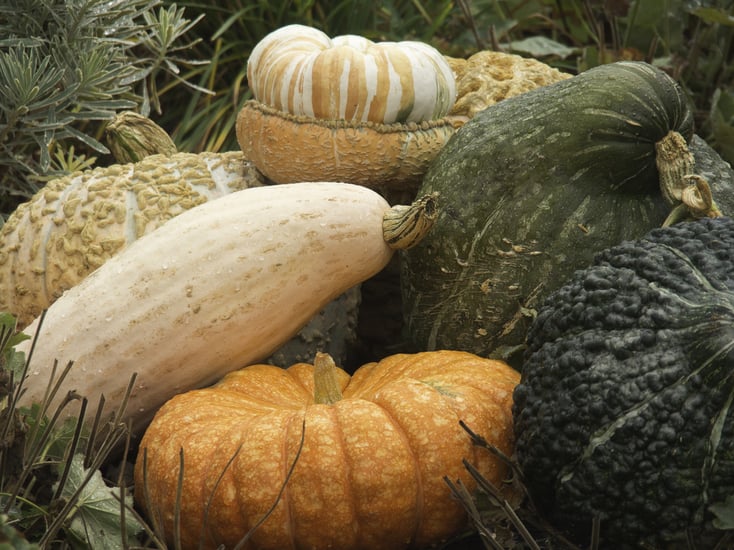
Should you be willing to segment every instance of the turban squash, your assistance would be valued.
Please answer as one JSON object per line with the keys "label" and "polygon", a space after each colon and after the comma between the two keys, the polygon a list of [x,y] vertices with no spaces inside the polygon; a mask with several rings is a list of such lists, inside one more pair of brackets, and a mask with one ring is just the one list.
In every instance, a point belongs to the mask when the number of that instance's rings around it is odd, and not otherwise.
{"label": "turban squash", "polygon": [[[183,465],[180,507],[180,534],[182,546],[216,548],[220,543],[231,549],[277,503],[267,519],[255,530],[251,542],[254,548],[407,548],[435,544],[464,528],[466,519],[459,503],[453,499],[442,477],[459,478],[472,488],[461,459],[470,460],[490,481],[500,484],[506,472],[502,462],[474,445],[458,422],[463,420],[506,454],[512,453],[511,396],[520,375],[503,362],[485,359],[465,352],[437,351],[394,355],[361,367],[351,376],[335,366],[328,354],[317,354],[314,366],[300,362],[285,370],[266,365],[253,365],[229,374],[215,386],[178,395],[162,406],[143,437],[135,468],[135,498],[172,542],[181,456]],[[294,461],[293,473],[286,483],[286,475]]]}
{"label": "turban squash", "polygon": [[248,60],[247,71],[249,85],[256,99],[281,111],[323,119],[337,119],[383,123],[416,122],[440,118],[448,113],[454,103],[456,91],[454,75],[448,63],[438,51],[426,44],[414,41],[376,43],[357,35],[338,36],[332,39],[317,29],[300,25],[288,25],[269,34],[255,46]]}
{"label": "turban squash", "polygon": [[444,57],[430,45],[412,41],[375,43],[363,37],[348,35],[331,39],[319,30],[301,25],[288,25],[269,34],[255,46],[248,60],[247,73],[254,100],[248,101],[237,115],[237,137],[243,151],[267,177],[278,183],[317,180],[347,181],[374,187],[405,186],[418,181],[433,158],[453,133],[455,121],[448,114],[455,101],[456,85],[453,71]]}

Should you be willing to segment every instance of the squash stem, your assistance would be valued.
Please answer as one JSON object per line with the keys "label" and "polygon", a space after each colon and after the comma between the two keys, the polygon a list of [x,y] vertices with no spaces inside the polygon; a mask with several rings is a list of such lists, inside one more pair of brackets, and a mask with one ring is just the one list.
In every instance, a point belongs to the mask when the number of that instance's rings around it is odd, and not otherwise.
{"label": "squash stem", "polygon": [[656,163],[659,175],[660,190],[666,201],[671,207],[671,211],[664,222],[663,227],[669,226],[680,221],[705,217],[718,217],[722,215],[714,201],[709,184],[702,176],[695,174],[695,159],[689,149],[685,139],[679,132],[671,131],[656,144]]}
{"label": "squash stem", "polygon": [[420,198],[409,205],[397,205],[388,210],[383,217],[383,236],[385,241],[390,248],[400,250],[406,250],[418,244],[425,236],[433,225],[438,215],[437,192]]}
{"label": "squash stem", "polygon": [[332,357],[327,353],[317,352],[314,361],[314,401],[318,404],[332,404],[342,400],[342,393],[337,380],[337,367]]}
{"label": "squash stem", "polygon": [[675,131],[671,131],[656,144],[656,164],[659,176],[660,189],[667,203],[673,208],[680,204],[683,190],[687,185],[684,180],[685,176],[694,173],[695,160],[689,149],[685,139],[681,134]]}
{"label": "squash stem", "polygon": [[176,145],[165,130],[146,117],[132,111],[125,111],[118,114],[105,128],[105,133],[111,153],[117,163],[132,163],[141,161],[145,157],[156,154],[162,154],[166,156],[171,156],[177,152]]}

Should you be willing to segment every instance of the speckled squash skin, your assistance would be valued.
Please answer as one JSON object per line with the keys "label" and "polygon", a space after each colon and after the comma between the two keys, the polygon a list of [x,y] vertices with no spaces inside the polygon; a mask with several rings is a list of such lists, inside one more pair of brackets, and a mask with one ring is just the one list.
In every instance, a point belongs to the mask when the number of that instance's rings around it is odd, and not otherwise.
{"label": "speckled squash skin", "polygon": [[80,172],[51,181],[29,201],[19,206],[0,230],[0,311],[8,311],[17,316],[19,327],[24,327],[68,289],[72,287],[122,249],[177,215],[205,202],[239,190],[264,185],[264,179],[241,152],[223,153],[176,153],[170,156],[152,155],[136,163],[120,164]]}
{"label": "speckled squash skin", "polygon": [[[256,361],[262,361],[297,332],[330,301],[383,269],[395,252],[385,241],[383,219],[390,207],[383,197],[365,187],[336,182],[310,182],[288,186],[264,186],[231,193],[183,212],[129,245],[56,300],[48,309],[45,318],[36,318],[23,332],[38,336],[20,403],[25,406],[42,401],[55,360],[62,365],[74,361],[52,406],[56,406],[68,390],[74,389],[96,406],[102,394],[106,397],[105,413],[118,410],[133,372],[138,375],[123,418],[133,421],[134,430],[142,430],[160,405],[176,393],[214,383],[226,373]],[[29,353],[31,341],[20,342],[16,350]],[[64,416],[73,416],[79,409],[72,404],[64,409]]]}
{"label": "speckled squash skin", "polygon": [[250,100],[244,104],[237,117],[236,126],[237,138],[241,149],[263,174],[275,183],[287,183],[318,180],[335,181],[346,181],[366,186],[377,190],[386,196],[404,191],[408,197],[413,197],[428,166],[455,131],[454,122],[448,118],[417,123],[393,123],[389,124],[320,119],[284,113],[254,100]]}
{"label": "speckled squash skin", "polygon": [[[259,364],[231,373],[216,386],[176,396],[159,411],[142,440],[135,468],[137,502],[161,523],[169,540],[173,540],[174,506],[179,469],[179,452],[183,448],[184,468],[181,508],[181,539],[184,547],[197,547],[201,539],[207,549],[222,544],[232,549],[275,503],[289,468],[296,458],[302,435],[304,439],[293,473],[269,518],[254,532],[248,548],[267,549],[300,548],[380,549],[386,550],[428,546],[449,537],[467,524],[461,505],[452,498],[443,477],[462,480],[470,489],[474,486],[461,461],[469,460],[490,480],[501,485],[507,466],[473,443],[459,424],[460,418],[504,453],[512,453],[511,395],[520,375],[505,364],[460,352],[442,351],[393,356],[359,368],[351,378],[343,371],[337,370],[342,399],[330,404],[314,403],[314,366],[299,363],[285,370]],[[202,520],[208,504],[207,523]]]}
{"label": "speckled squash skin", "polygon": [[583,547],[589,543],[593,515],[600,517],[601,548],[725,548],[716,544],[725,532],[713,526],[712,504],[722,505],[734,492],[734,418],[731,399],[734,394],[734,221],[728,217],[681,223],[651,232],[642,239],[624,243],[601,252],[593,264],[578,272],[544,301],[528,335],[528,349],[522,368],[522,380],[514,392],[514,423],[517,440],[516,455],[527,488],[542,513]]}
{"label": "speckled squash skin", "polygon": [[442,208],[433,230],[421,244],[403,255],[402,283],[407,329],[419,349],[461,349],[482,355],[497,354],[503,357],[522,344],[537,304],[575,270],[588,264],[596,252],[628,238],[637,238],[664,221],[669,210],[660,193],[655,157],[655,143],[674,129],[690,140],[693,120],[683,92],[669,76],[645,63],[621,62],[598,67],[577,76],[506,99],[480,112],[457,131],[430,166],[418,193],[439,192]]}

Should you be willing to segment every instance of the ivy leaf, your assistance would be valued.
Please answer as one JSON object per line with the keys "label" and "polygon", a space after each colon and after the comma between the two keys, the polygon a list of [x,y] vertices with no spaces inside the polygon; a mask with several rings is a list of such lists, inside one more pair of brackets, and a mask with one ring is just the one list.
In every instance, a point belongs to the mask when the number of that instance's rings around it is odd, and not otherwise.
{"label": "ivy leaf", "polygon": [[[14,334],[16,326],[16,319],[12,314],[5,312],[0,312],[0,328]],[[17,333],[9,337],[7,343],[7,347],[13,347],[22,341],[30,338],[31,337],[23,333]]]}
{"label": "ivy leaf", "polygon": [[719,24],[729,26],[734,26],[734,17],[729,14],[726,10],[720,8],[708,7],[699,7],[690,12],[701,19],[706,23],[711,24]]}
{"label": "ivy leaf", "polygon": [[717,529],[726,530],[734,529],[734,495],[729,495],[725,501],[712,504],[709,507],[710,511],[714,514],[713,524]]}
{"label": "ivy leaf", "polygon": [[[128,546],[137,544],[134,536],[144,528],[131,512],[125,514],[125,523],[123,527],[120,511],[119,488],[107,486],[100,472],[95,470],[87,482],[90,471],[83,466],[83,454],[77,454],[73,456],[68,477],[62,491],[62,497],[67,499],[74,498],[75,493],[81,488],[76,500],[75,512],[72,522],[66,529],[68,534],[83,542],[83,548],[104,548],[108,550],[123,550],[123,528],[127,537]],[[131,498],[126,494],[125,503],[129,509],[133,506]]]}
{"label": "ivy leaf", "polygon": [[561,43],[551,39],[541,36],[535,36],[525,39],[509,42],[509,48],[513,51],[527,54],[535,58],[540,58],[553,56],[564,59],[574,53],[576,50]]}
{"label": "ivy leaf", "polygon": [[16,352],[14,348],[20,342],[31,337],[23,333],[15,333],[16,323],[15,317],[8,313],[0,312],[0,333],[2,337],[0,340],[0,366],[13,373],[16,380],[19,380],[25,364],[25,355],[20,352]]}

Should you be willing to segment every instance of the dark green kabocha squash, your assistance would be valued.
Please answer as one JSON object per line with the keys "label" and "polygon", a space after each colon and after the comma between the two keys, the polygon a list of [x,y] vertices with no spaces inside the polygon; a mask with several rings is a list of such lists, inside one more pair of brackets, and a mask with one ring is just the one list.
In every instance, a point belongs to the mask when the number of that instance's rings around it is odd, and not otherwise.
{"label": "dark green kabocha squash", "polygon": [[722,504],[734,493],[734,220],[723,217],[689,222],[654,230],[640,240],[626,242],[601,252],[590,267],[577,271],[565,285],[547,297],[529,331],[521,381],[514,392],[514,422],[517,460],[534,503],[556,525],[582,544],[587,543],[593,516],[599,517],[602,548],[686,548],[690,539],[696,548],[712,548],[723,532],[713,528],[711,505]]}
{"label": "dark green kabocha squash", "polygon": [[[663,72],[645,63],[621,62],[598,67],[566,80],[500,102],[481,112],[456,132],[429,168],[419,194],[439,193],[440,214],[430,234],[417,246],[404,254],[401,272],[405,322],[409,336],[420,349],[459,349],[495,357],[522,344],[538,301],[560,285],[573,271],[590,263],[595,253],[624,240],[638,238],[664,222],[671,208],[661,195],[656,160],[656,144],[673,130],[685,140],[692,138],[692,114],[678,85]],[[719,182],[710,182],[717,197]],[[731,187],[730,180],[720,185]]]}

